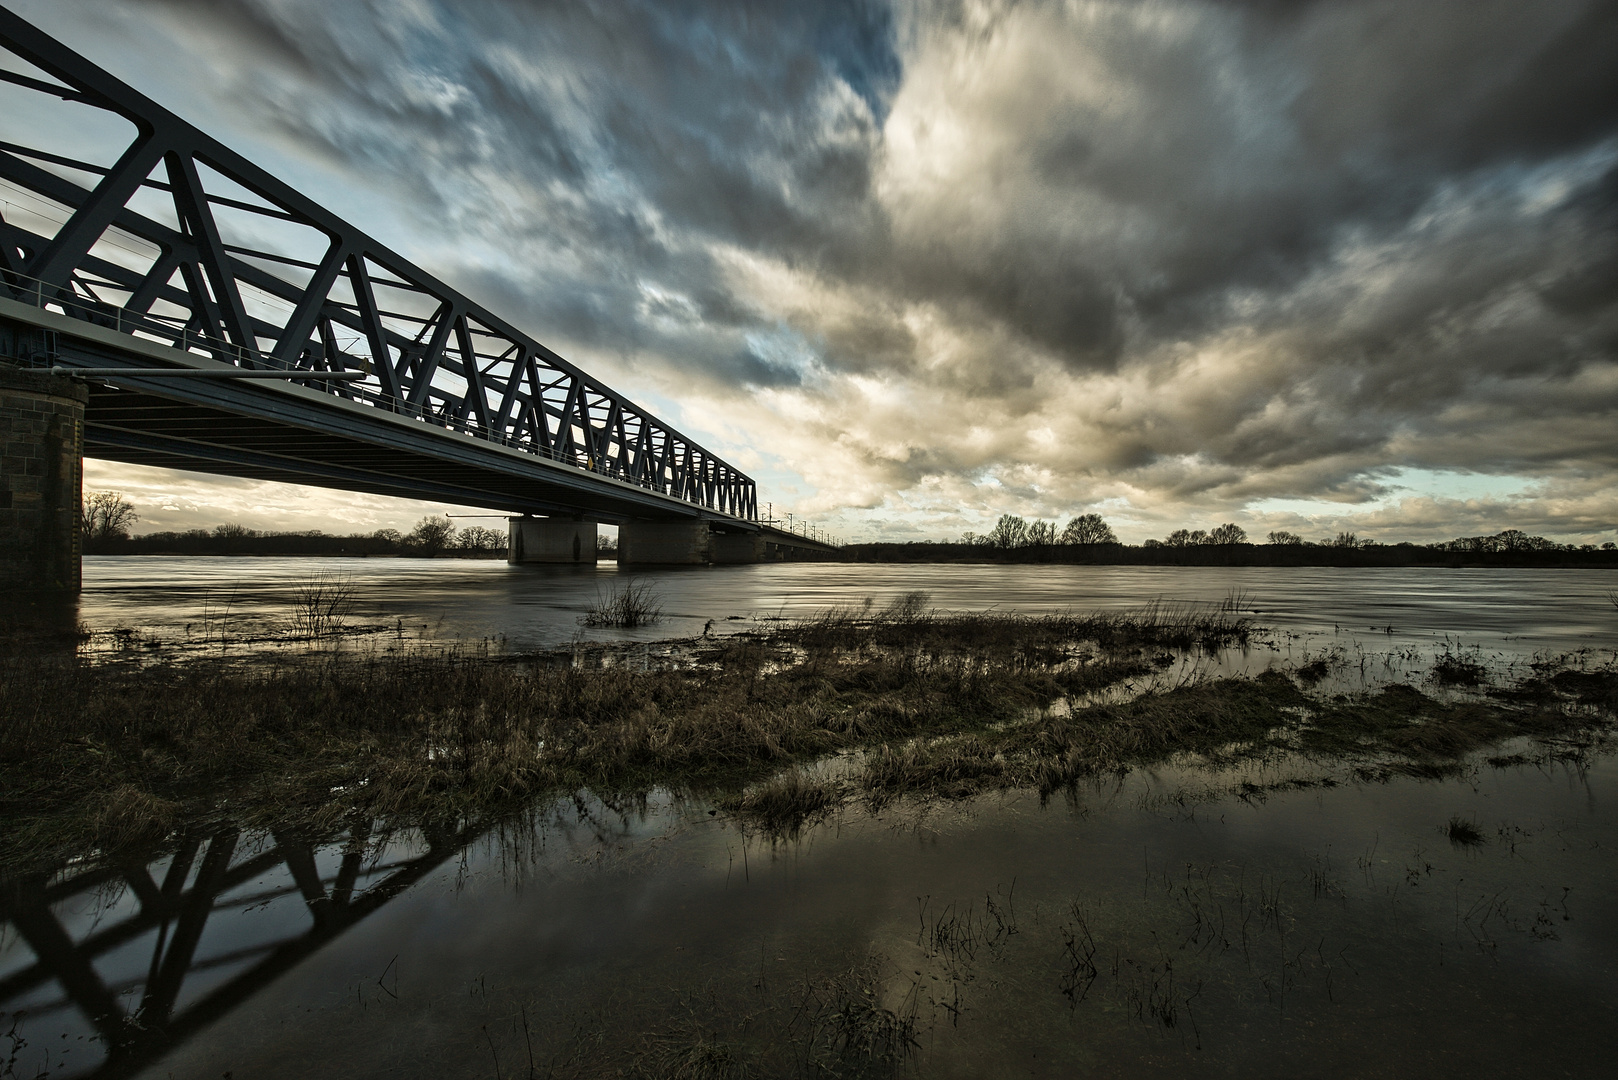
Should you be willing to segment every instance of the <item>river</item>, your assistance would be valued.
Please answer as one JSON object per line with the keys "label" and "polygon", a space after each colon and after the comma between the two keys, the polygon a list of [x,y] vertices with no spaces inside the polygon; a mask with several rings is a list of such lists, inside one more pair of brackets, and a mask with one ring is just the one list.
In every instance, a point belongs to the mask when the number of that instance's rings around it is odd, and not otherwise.
{"label": "river", "polygon": [[[623,1067],[640,1076],[742,1076],[749,1053],[770,1064],[761,1075],[893,1075],[882,1054],[900,1045],[905,1076],[1583,1076],[1608,1068],[1618,1041],[1618,762],[1603,748],[1547,755],[1513,744],[1471,760],[1458,776],[1361,779],[1328,763],[1291,758],[1219,770],[1181,765],[1096,779],[1048,802],[1022,791],[953,802],[853,805],[785,840],[751,833],[696,794],[656,789],[627,803],[580,792],[494,826],[382,836],[362,822],[323,844],[220,827],[181,837],[180,852],[143,867],[76,868],[13,885],[0,938],[0,1054],[7,1076],[590,1076]],[[178,649],[206,622],[273,636],[311,577],[341,578],[352,587],[354,624],[386,627],[371,638],[529,650],[595,639],[701,635],[924,590],[940,609],[1037,612],[1230,599],[1269,630],[1255,663],[1335,647],[1402,656],[1409,672],[1454,647],[1509,664],[1582,650],[1599,664],[1618,646],[1610,576],[1598,571],[777,565],[637,573],[663,597],[664,622],[634,632],[585,630],[578,616],[623,577],[611,564],[583,571],[450,560],[90,558],[74,617],[89,630]],[[1454,841],[1454,820],[1472,823],[1476,839]]]}
{"label": "river", "polygon": [[[805,563],[621,571],[611,562],[593,568],[514,566],[495,560],[101,556],[84,559],[84,587],[75,616],[91,631],[131,630],[164,641],[182,641],[220,623],[240,634],[274,635],[288,624],[306,583],[322,578],[349,583],[353,592],[352,622],[389,626],[442,641],[494,642],[513,652],[557,647],[579,640],[652,640],[747,628],[769,617],[802,618],[869,598],[878,609],[908,592],[924,591],[941,610],[1037,612],[1134,609],[1155,602],[1218,603],[1234,597],[1254,620],[1292,643],[1356,642],[1379,649],[1457,644],[1516,657],[1618,646],[1618,611],[1611,598],[1618,576],[1606,570],[1542,569],[1104,567],[1049,565],[908,565]],[[630,630],[586,629],[579,620],[589,606],[630,577],[649,584],[660,598],[664,618],[656,625]]]}

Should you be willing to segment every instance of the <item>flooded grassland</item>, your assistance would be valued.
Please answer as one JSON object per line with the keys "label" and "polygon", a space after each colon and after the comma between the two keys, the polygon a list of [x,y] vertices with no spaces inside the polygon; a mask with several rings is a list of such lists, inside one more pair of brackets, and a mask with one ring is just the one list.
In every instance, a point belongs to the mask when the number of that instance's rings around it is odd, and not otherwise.
{"label": "flooded grassland", "polygon": [[941,612],[916,595],[662,643],[594,642],[527,654],[480,647],[339,648],[312,627],[302,646],[268,656],[117,648],[14,652],[0,673],[6,926],[0,947],[4,1075],[808,1076],[812,1075],[1041,1076],[1265,1073],[1583,1074],[1618,1048],[1618,908],[1611,751],[1618,671],[1595,647],[1509,657],[1459,646],[1288,645],[1236,601],[1040,616]]}

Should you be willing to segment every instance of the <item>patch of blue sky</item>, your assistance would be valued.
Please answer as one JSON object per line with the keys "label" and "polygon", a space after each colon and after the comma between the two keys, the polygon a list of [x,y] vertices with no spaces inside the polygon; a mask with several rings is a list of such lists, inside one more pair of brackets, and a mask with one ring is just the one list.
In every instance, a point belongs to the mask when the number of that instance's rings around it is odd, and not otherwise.
{"label": "patch of blue sky", "polygon": [[897,49],[896,33],[891,10],[885,5],[857,1],[844,10],[827,10],[816,29],[815,42],[817,49],[833,69],[867,105],[879,126],[885,122],[889,105],[902,80],[903,68]]}
{"label": "patch of blue sky", "polygon": [[765,368],[795,376],[789,381],[800,383],[809,381],[822,367],[820,356],[805,337],[797,331],[782,324],[773,328],[750,330],[743,335],[749,353]]}

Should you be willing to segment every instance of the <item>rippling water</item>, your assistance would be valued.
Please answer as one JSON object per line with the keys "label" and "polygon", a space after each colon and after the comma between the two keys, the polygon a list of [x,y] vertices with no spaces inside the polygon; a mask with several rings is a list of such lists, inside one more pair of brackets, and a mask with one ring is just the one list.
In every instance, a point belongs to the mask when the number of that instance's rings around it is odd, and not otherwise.
{"label": "rippling water", "polygon": [[[356,623],[386,624],[442,640],[496,640],[514,651],[553,647],[581,639],[647,640],[700,634],[711,619],[718,633],[770,616],[802,617],[869,597],[879,607],[908,592],[923,591],[943,610],[1039,612],[1136,608],[1154,601],[1218,602],[1237,596],[1256,621],[1302,647],[1357,642],[1376,649],[1439,646],[1448,641],[1515,656],[1618,647],[1618,611],[1608,597],[1618,580],[1610,571],[1561,569],[1247,568],[825,564],[803,563],[624,571],[607,562],[596,568],[521,566],[482,560],[153,557],[90,557],[84,561],[84,588],[76,616],[93,631],[124,627],[176,641],[220,624],[241,633],[274,633],[288,622],[301,585],[319,576],[348,580],[354,588]],[[629,576],[651,583],[662,599],[663,622],[633,631],[587,630],[578,624],[581,613]]]}

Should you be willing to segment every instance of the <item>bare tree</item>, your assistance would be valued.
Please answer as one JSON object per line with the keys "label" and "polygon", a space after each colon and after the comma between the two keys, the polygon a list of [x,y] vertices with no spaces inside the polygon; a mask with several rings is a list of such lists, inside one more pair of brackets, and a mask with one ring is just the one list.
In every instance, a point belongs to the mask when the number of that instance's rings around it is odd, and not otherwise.
{"label": "bare tree", "polygon": [[1287,546],[1301,545],[1305,542],[1302,537],[1297,534],[1284,531],[1273,531],[1268,534],[1268,543],[1272,545]]}
{"label": "bare tree", "polygon": [[1247,536],[1244,529],[1233,523],[1225,523],[1212,530],[1207,537],[1206,543],[1217,545],[1242,544],[1247,543]]}
{"label": "bare tree", "polygon": [[502,550],[508,546],[509,537],[506,531],[480,526],[469,526],[464,529],[454,538],[455,546],[461,549],[484,552]]}
{"label": "bare tree", "polygon": [[451,543],[456,527],[447,517],[428,516],[422,519],[405,540],[409,545],[418,549],[426,556],[435,556]]}
{"label": "bare tree", "polygon": [[1026,536],[1024,542],[1025,546],[1048,546],[1057,543],[1057,532],[1055,523],[1051,522],[1035,521],[1028,524]]}
{"label": "bare tree", "polygon": [[1116,536],[1111,528],[1098,513],[1087,513],[1071,519],[1061,535],[1061,542],[1065,544],[1110,544],[1118,542]]}
{"label": "bare tree", "polygon": [[128,539],[130,530],[140,518],[134,507],[119,492],[94,492],[86,495],[83,502],[81,527],[85,539],[90,542],[101,542]]}
{"label": "bare tree", "polygon": [[1003,550],[1023,546],[1027,543],[1028,531],[1028,523],[1020,517],[1015,515],[1006,514],[1001,516],[996,525],[988,535],[988,544]]}

